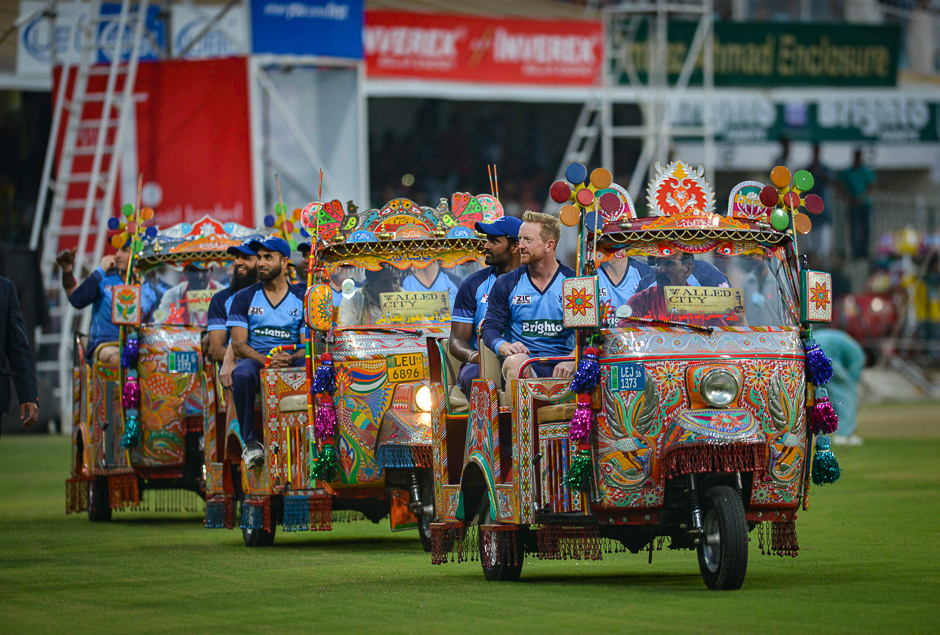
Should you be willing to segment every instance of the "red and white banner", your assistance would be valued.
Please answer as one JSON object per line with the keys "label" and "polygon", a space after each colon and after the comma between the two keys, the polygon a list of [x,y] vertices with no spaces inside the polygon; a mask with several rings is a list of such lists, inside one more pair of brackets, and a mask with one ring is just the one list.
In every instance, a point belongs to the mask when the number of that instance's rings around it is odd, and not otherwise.
{"label": "red and white banner", "polygon": [[367,11],[365,15],[364,42],[367,75],[371,78],[400,78],[441,80],[465,82],[581,86],[590,86],[597,82],[603,62],[603,27],[601,21],[563,20],[529,20],[381,11]]}
{"label": "red and white banner", "polygon": [[[163,228],[182,222],[194,222],[207,214],[222,222],[230,221],[249,226],[254,225],[252,189],[249,105],[246,57],[207,60],[179,60],[139,63],[134,93],[135,106],[129,122],[134,125],[125,134],[125,157],[119,169],[136,173],[118,176],[127,186],[116,188],[113,210],[94,221],[86,248],[90,252],[93,248],[97,224],[116,214],[123,203],[134,202],[138,172],[144,176],[143,205],[155,209],[155,224]],[[64,213],[59,249],[77,245],[83,210],[69,207]],[[78,148],[93,152],[97,138],[97,126],[79,130]],[[72,174],[91,172],[93,154],[78,154],[73,159]],[[86,104],[81,119],[89,121],[101,118],[101,101]],[[105,89],[107,76],[89,76],[87,93],[102,93]],[[66,200],[84,199],[87,193],[87,183],[72,183]],[[60,155],[66,122],[63,116],[58,144],[57,161]],[[113,143],[116,129],[112,127],[106,140],[107,146]],[[56,70],[54,91],[58,89],[60,73]],[[106,176],[109,163],[105,160],[101,170]],[[66,96],[70,96],[73,83],[70,79]]]}

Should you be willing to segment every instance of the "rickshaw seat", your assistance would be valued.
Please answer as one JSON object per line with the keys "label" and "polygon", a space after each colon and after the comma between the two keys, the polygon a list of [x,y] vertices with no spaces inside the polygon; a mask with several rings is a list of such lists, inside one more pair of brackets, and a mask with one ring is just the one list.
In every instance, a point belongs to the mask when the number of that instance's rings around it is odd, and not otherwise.
{"label": "rickshaw seat", "polygon": [[[119,342],[103,342],[97,346],[95,350],[93,355],[93,359],[95,363],[103,363],[100,359],[100,355],[104,348],[110,346],[114,347],[119,348]],[[87,338],[84,343],[87,348]]]}
{"label": "rickshaw seat", "polygon": [[284,396],[279,402],[279,410],[281,413],[302,412],[306,412],[308,407],[307,396],[303,394]]}
{"label": "rickshaw seat", "polygon": [[501,364],[496,353],[486,346],[480,341],[480,354],[481,378],[492,380],[497,387],[499,405],[500,409],[507,409],[511,408],[511,397],[508,391],[505,390],[501,387],[503,382]]}
{"label": "rickshaw seat", "polygon": [[576,408],[576,403],[565,403],[561,404],[556,404],[545,406],[538,408],[536,412],[537,420],[539,424],[557,423],[570,423],[574,416]]}
{"label": "rickshaw seat", "polygon": [[438,342],[446,368],[446,376],[447,380],[445,388],[445,392],[448,396],[448,404],[450,412],[465,412],[469,411],[469,403],[459,386],[456,382],[461,364],[449,351],[449,339],[441,339]]}

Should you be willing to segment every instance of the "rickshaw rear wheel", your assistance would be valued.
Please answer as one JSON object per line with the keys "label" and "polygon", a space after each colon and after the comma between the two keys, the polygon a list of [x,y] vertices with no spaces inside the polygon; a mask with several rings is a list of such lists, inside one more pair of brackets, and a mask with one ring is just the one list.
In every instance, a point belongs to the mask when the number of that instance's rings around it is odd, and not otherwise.
{"label": "rickshaw rear wheel", "polygon": [[708,588],[716,590],[735,590],[741,588],[746,574],[748,555],[748,542],[746,518],[740,496],[734,488],[727,486],[712,486],[705,491],[702,541],[697,548],[698,560],[703,579]]}
{"label": "rickshaw rear wheel", "polygon": [[[418,516],[418,529],[420,541],[424,552],[431,553],[431,544],[430,525],[433,521],[436,514],[436,509],[433,515],[422,514]],[[430,501],[430,506],[435,507],[435,501],[433,483],[433,478],[429,470],[427,473],[421,475],[419,482],[420,500],[422,504],[426,501]]]}
{"label": "rickshaw rear wheel", "polygon": [[242,528],[244,542],[247,547],[268,547],[273,546],[275,537],[276,527],[272,522],[271,531],[265,531],[261,529]]}
{"label": "rickshaw rear wheel", "polygon": [[110,505],[110,501],[108,483],[107,477],[95,477],[88,482],[88,507],[87,509],[89,521],[94,522],[109,522],[112,518],[112,509]]}
{"label": "rickshaw rear wheel", "polygon": [[[483,535],[481,530],[479,542],[479,556],[485,579],[489,581],[519,581],[524,560],[524,550],[521,536],[516,536],[513,541],[507,532],[492,532],[490,537],[492,553],[497,554],[497,563],[491,567],[486,566],[486,561],[484,557],[484,546]],[[480,505],[480,526],[493,524],[493,518],[488,493],[484,493]]]}

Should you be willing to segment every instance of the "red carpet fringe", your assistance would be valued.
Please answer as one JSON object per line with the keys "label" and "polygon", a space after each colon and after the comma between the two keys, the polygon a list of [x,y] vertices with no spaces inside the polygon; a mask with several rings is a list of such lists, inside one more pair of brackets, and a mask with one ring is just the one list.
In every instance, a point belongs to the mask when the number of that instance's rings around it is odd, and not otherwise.
{"label": "red carpet fringe", "polygon": [[698,445],[680,446],[669,451],[663,459],[662,469],[667,478],[671,478],[692,473],[715,472],[733,472],[737,471],[750,472],[762,472],[767,470],[767,449],[763,443],[748,444],[718,445]]}
{"label": "red carpet fringe", "polygon": [[73,478],[66,479],[66,514],[86,512],[88,508],[88,490],[92,477],[81,476]]}
{"label": "red carpet fringe", "polygon": [[451,555],[450,562],[463,562],[476,560],[478,549],[479,532],[477,526],[467,526],[462,522],[456,522],[434,523],[430,524],[432,564],[444,564],[448,562],[447,554]]}
{"label": "red carpet fringe", "polygon": [[558,560],[574,559],[597,560],[602,560],[603,545],[596,525],[572,525],[551,524],[541,526],[536,530],[537,536],[537,555],[539,559]]}
{"label": "red carpet fringe", "polygon": [[328,531],[332,530],[332,520],[333,516],[331,495],[316,495],[310,497],[309,506],[310,504],[309,531]]}
{"label": "red carpet fringe", "polygon": [[430,468],[433,464],[433,454],[431,446],[411,446],[411,451],[413,463],[416,468]]}
{"label": "red carpet fringe", "polygon": [[136,474],[120,474],[118,475],[108,475],[108,483],[109,501],[112,509],[120,510],[127,506],[136,507],[140,505],[140,493],[138,487],[138,480]]}

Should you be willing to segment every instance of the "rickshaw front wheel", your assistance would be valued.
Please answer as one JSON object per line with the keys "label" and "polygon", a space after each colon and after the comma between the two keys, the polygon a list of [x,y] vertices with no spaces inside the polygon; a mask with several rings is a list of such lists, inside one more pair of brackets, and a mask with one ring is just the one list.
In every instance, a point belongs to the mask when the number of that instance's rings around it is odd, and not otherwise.
{"label": "rickshaw front wheel", "polygon": [[703,580],[710,589],[719,590],[735,590],[741,588],[746,574],[748,555],[748,542],[746,518],[740,496],[734,488],[727,486],[715,486],[708,488],[705,492],[702,541],[697,548],[698,560]]}
{"label": "rickshaw front wheel", "polygon": [[[496,554],[496,563],[488,567],[485,555],[484,535],[481,529],[479,540],[479,555],[485,579],[489,581],[519,581],[524,560],[524,553],[521,535],[513,539],[508,532],[490,532],[489,538],[491,554]],[[488,493],[484,493],[481,503],[480,526],[494,524]]]}
{"label": "rickshaw front wheel", "polygon": [[275,537],[276,526],[272,522],[271,527],[271,531],[265,531],[259,528],[258,529],[242,528],[244,542],[247,547],[268,547],[273,546]]}
{"label": "rickshaw front wheel", "polygon": [[88,483],[88,506],[87,510],[89,521],[94,522],[107,522],[112,520],[112,509],[110,505],[110,501],[108,483],[107,477],[102,477],[98,476],[91,479]]}

